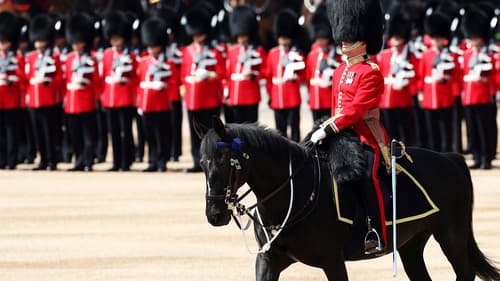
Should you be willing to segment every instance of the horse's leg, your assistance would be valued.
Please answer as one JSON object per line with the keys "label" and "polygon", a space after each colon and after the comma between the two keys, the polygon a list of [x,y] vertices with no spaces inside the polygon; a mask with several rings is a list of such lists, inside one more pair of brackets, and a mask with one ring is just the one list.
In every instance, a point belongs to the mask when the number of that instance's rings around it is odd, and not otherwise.
{"label": "horse's leg", "polygon": [[256,264],[256,281],[278,281],[281,272],[294,262],[293,260],[286,256],[277,254],[269,253],[262,253],[257,255]]}
{"label": "horse's leg", "polygon": [[334,262],[330,265],[324,268],[323,269],[329,281],[348,281],[348,277],[347,272],[345,265],[345,263],[342,259],[338,261]]}
{"label": "horse's leg", "polygon": [[423,233],[418,235],[398,249],[398,251],[404,267],[404,269],[408,277],[412,281],[432,281],[427,270],[423,256],[423,252],[426,244],[430,236],[430,233]]}
{"label": "horse's leg", "polygon": [[448,260],[450,262],[457,277],[456,278],[457,281],[473,281],[475,278],[475,273],[472,267],[467,246],[468,239],[471,239],[464,233],[468,233],[465,227],[461,230],[447,230],[437,231],[434,236]]}

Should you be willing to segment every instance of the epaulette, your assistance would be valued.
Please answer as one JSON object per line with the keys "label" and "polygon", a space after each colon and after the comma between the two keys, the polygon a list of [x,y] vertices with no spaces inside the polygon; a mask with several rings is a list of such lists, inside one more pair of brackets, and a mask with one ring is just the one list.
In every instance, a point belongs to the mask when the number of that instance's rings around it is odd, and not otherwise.
{"label": "epaulette", "polygon": [[377,64],[374,62],[370,60],[368,60],[365,62],[371,66],[373,70],[375,70],[379,71],[380,69],[378,65],[379,64]]}

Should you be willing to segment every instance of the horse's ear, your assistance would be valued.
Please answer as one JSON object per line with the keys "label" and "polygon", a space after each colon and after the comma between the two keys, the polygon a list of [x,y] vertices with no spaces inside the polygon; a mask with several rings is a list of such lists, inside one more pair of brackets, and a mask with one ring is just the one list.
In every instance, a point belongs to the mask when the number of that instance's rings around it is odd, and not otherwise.
{"label": "horse's ear", "polygon": [[225,128],[225,126],[221,119],[217,116],[213,116],[212,119],[213,128],[214,130],[223,140],[227,138],[227,134]]}

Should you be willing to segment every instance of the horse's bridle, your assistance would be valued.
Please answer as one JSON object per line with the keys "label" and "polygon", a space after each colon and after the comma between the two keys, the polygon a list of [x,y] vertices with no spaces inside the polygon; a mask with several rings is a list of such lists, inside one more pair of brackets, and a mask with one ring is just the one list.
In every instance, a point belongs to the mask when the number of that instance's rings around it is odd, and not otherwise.
{"label": "horse's bridle", "polygon": [[[235,138],[230,142],[216,142],[216,148],[229,148],[231,151],[229,176],[224,194],[216,195],[207,194],[205,199],[215,201],[223,199],[226,205],[238,227],[241,229],[249,227],[249,223],[246,227],[242,227],[240,223],[235,217],[234,210],[239,216],[246,215],[255,223],[259,223],[264,228],[272,230],[277,230],[286,227],[282,224],[279,228],[272,226],[266,227],[255,218],[252,211],[265,203],[282,191],[295,177],[305,166],[308,161],[302,161],[300,166],[292,172],[286,180],[270,193],[260,200],[251,206],[247,207],[240,203],[243,199],[251,193],[251,188],[239,197],[237,193],[239,181],[242,168],[238,155],[241,154],[241,157],[246,160],[250,159],[249,155],[242,151],[243,143],[240,138]],[[302,219],[300,217],[310,205],[316,201],[321,178],[319,157],[316,152],[315,159],[317,164],[318,180],[314,186],[307,202],[293,217],[286,226],[295,225],[311,212],[313,208]]]}

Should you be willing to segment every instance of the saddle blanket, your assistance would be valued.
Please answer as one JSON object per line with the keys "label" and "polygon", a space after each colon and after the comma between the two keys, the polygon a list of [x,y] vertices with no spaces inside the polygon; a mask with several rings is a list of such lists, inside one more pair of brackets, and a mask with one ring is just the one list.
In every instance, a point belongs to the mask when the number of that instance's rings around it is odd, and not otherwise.
{"label": "saddle blanket", "polygon": [[[398,164],[398,168],[400,172],[397,176],[396,196],[397,212],[396,220],[397,224],[421,219],[431,215],[439,211],[439,209],[429,196],[426,190],[417,179],[412,176],[405,168]],[[347,187],[339,185],[333,180],[333,192],[335,203],[337,210],[337,215],[339,220],[345,223],[354,224],[357,208],[359,208],[358,197],[351,187]],[[379,173],[379,179],[383,194],[386,218],[386,225],[392,225],[392,185],[390,175]]]}

